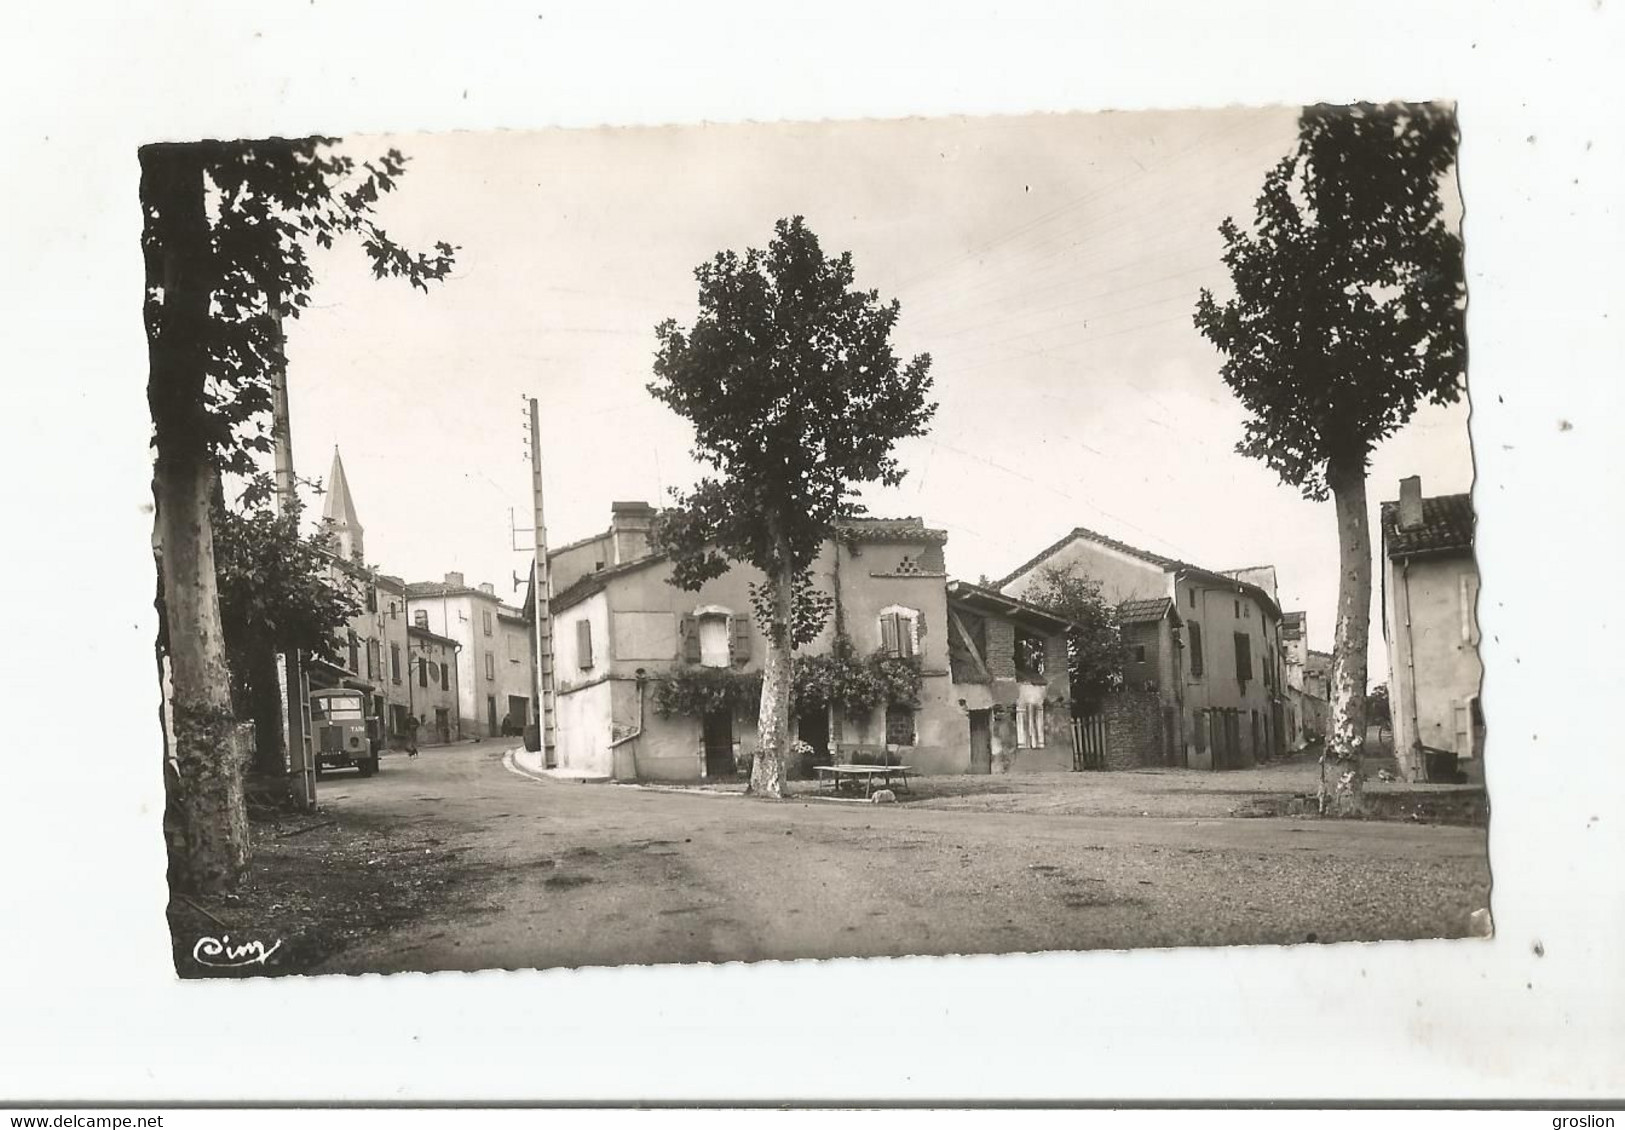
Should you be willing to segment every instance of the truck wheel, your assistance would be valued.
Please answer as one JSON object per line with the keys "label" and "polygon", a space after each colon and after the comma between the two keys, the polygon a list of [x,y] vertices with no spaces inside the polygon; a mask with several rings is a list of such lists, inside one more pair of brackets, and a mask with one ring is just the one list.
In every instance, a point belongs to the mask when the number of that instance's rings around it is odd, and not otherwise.
{"label": "truck wheel", "polygon": [[369,777],[373,775],[378,771],[379,764],[377,756],[358,761],[358,765],[361,777]]}

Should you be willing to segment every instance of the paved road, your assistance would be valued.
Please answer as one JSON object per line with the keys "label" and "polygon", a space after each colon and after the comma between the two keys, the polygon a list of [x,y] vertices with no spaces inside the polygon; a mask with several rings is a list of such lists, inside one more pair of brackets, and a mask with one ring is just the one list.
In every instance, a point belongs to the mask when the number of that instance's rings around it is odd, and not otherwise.
{"label": "paved road", "polygon": [[338,953],[317,972],[505,968],[1047,950],[1461,936],[1471,910],[1488,904],[1489,872],[1483,830],[1440,826],[1273,819],[1182,819],[928,810],[899,805],[758,801],[731,795],[686,794],[537,780],[505,767],[502,744],[488,742],[426,750],[418,759],[390,756],[380,776],[366,780],[333,775],[323,778],[322,804],[399,827],[430,829],[461,855],[471,877],[453,909]]}

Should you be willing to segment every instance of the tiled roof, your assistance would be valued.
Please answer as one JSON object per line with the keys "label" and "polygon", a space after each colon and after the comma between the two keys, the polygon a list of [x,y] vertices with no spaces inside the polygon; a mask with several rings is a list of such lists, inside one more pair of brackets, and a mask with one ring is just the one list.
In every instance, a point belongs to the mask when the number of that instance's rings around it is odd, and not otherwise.
{"label": "tiled roof", "polygon": [[1131,600],[1120,603],[1118,607],[1119,620],[1123,623],[1135,623],[1159,621],[1166,616],[1173,602],[1168,598],[1156,598],[1147,600]]}
{"label": "tiled roof", "polygon": [[462,595],[471,595],[501,602],[494,593],[488,593],[475,587],[466,585],[459,586],[447,584],[443,582],[412,582],[405,585],[407,598],[419,598]]}
{"label": "tiled roof", "polygon": [[1195,576],[1212,584],[1234,586],[1250,593],[1260,600],[1268,611],[1279,614],[1278,607],[1269,593],[1255,584],[1211,570],[1136,547],[1084,527],[1076,527],[1070,533],[994,583],[995,587],[1002,589],[1017,577],[1042,563],[1076,539],[1085,539],[1158,567],[1167,572],[1180,572]]}
{"label": "tiled roof", "polygon": [[1064,617],[1029,602],[1008,596],[992,589],[962,581],[950,580],[946,586],[948,599],[970,607],[993,611],[1014,618],[1022,616],[1040,621],[1054,632],[1069,627],[1072,622]]}
{"label": "tiled roof", "polygon": [[1381,521],[1385,551],[1390,558],[1432,553],[1472,551],[1474,543],[1475,517],[1469,493],[1422,498],[1423,518],[1421,526],[1411,530],[1398,529],[1399,503],[1386,501],[1381,504]]}
{"label": "tiled roof", "polygon": [[843,540],[858,540],[866,542],[902,542],[911,543],[926,542],[941,544],[949,540],[946,531],[926,527],[923,519],[918,517],[884,518],[855,517],[841,519],[836,522],[838,536]]}

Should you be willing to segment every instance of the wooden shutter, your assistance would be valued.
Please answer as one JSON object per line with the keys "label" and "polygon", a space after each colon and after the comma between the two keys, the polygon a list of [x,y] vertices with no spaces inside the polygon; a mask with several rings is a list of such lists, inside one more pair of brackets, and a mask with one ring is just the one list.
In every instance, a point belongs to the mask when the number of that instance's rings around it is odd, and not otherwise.
{"label": "wooden shutter", "polygon": [[1250,646],[1250,637],[1246,633],[1234,633],[1236,668],[1237,679],[1244,683],[1252,678],[1252,670]]}
{"label": "wooden shutter", "polygon": [[1030,748],[1029,706],[1019,705],[1016,711],[1017,748]]}
{"label": "wooden shutter", "polygon": [[1190,670],[1192,675],[1198,677],[1203,674],[1203,657],[1201,625],[1195,622],[1189,622],[1190,652]]}
{"label": "wooden shutter", "polygon": [[748,616],[733,616],[731,620],[732,658],[735,663],[746,663],[751,657],[751,647],[750,620]]}
{"label": "wooden shutter", "polygon": [[885,614],[880,619],[882,642],[882,649],[889,655],[895,656],[900,654],[899,645],[899,622],[896,614]]}
{"label": "wooden shutter", "polygon": [[680,619],[679,630],[682,653],[682,658],[688,663],[698,663],[701,659],[701,645],[696,620],[689,616],[685,616]]}
{"label": "wooden shutter", "polygon": [[593,665],[591,622],[585,618],[576,622],[577,650],[577,659],[578,667],[589,670]]}
{"label": "wooden shutter", "polygon": [[897,628],[898,653],[902,656],[907,657],[915,654],[915,644],[914,637],[918,622],[916,618],[908,616],[896,614]]}

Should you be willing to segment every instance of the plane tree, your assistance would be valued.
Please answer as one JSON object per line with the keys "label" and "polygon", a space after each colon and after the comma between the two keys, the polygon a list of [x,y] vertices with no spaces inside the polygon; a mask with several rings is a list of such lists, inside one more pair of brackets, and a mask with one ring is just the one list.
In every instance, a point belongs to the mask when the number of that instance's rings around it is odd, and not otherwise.
{"label": "plane tree", "polygon": [[1366,488],[1372,450],[1408,422],[1421,405],[1454,403],[1465,390],[1465,283],[1462,246],[1446,217],[1444,191],[1459,140],[1453,109],[1437,104],[1310,106],[1300,114],[1296,147],[1267,174],[1250,229],[1226,219],[1220,228],[1234,296],[1221,301],[1204,288],[1194,314],[1195,326],[1223,355],[1222,378],[1249,412],[1237,451],[1263,462],[1311,501],[1333,501],[1339,541],[1339,589],[1333,658],[1331,717],[1322,759],[1319,800],[1321,813],[1344,816],[1360,811],[1372,563]]}
{"label": "plane tree", "polygon": [[690,328],[670,320],[660,323],[651,394],[694,426],[694,457],[709,470],[660,522],[661,543],[674,562],[673,583],[692,591],[738,564],[754,567],[764,578],[752,588],[754,612],[767,643],[758,721],[759,749],[751,771],[750,790],[759,796],[782,796],[789,749],[794,649],[818,636],[831,604],[815,587],[810,566],[841,518],[863,512],[853,494],[863,484],[897,485],[905,475],[893,451],[898,440],[923,434],[937,406],[930,402],[930,355],[921,354],[902,364],[889,344],[901,307],[857,287],[850,253],[828,256],[800,216],[779,220],[766,250],[724,251],[696,269],[700,313]]}

